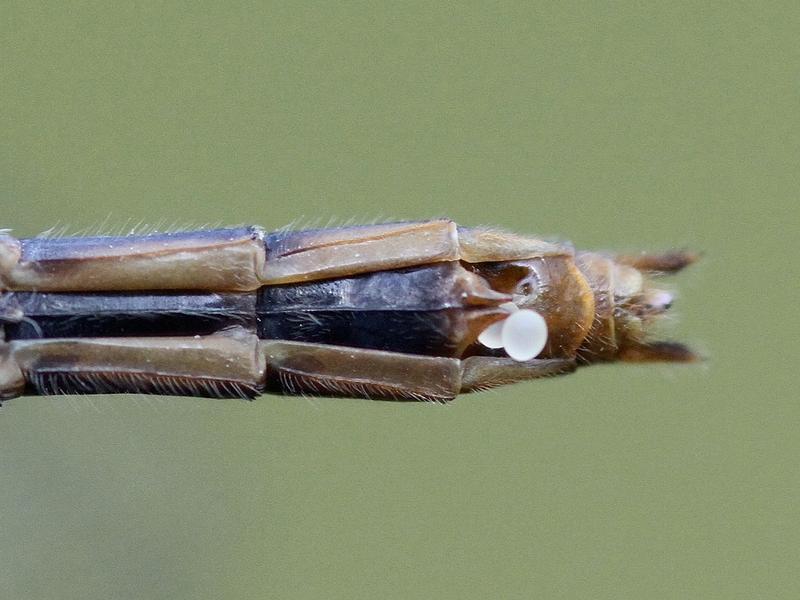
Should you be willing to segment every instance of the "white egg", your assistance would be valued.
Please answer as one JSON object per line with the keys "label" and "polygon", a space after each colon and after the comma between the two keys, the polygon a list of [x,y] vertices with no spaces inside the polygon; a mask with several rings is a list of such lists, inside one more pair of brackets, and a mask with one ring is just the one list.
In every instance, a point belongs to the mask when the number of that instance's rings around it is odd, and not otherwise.
{"label": "white egg", "polygon": [[486,347],[494,349],[501,348],[503,345],[502,338],[503,320],[489,325],[478,337],[478,341]]}
{"label": "white egg", "polygon": [[[489,326],[479,335],[478,340],[480,343],[489,348],[495,349],[503,347],[502,338],[502,333],[503,321],[499,321]],[[507,302],[500,305],[499,307],[509,313],[514,313],[520,310],[518,306],[512,302]]]}
{"label": "white egg", "polygon": [[548,336],[547,324],[544,319],[538,312],[526,309],[515,312],[502,322],[501,338],[503,347],[508,355],[513,359],[520,362],[532,359],[539,355],[545,347]]}

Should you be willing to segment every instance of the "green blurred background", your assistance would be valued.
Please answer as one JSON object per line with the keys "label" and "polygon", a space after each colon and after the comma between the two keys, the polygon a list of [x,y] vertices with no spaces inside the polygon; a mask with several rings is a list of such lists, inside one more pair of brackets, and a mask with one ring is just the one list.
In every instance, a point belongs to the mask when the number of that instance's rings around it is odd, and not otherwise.
{"label": "green blurred background", "polygon": [[681,294],[671,334],[698,346],[711,359],[701,367],[606,366],[582,370],[573,376],[461,397],[449,407],[263,396],[253,403],[135,396],[18,399],[0,410],[0,590],[5,598],[800,598],[800,438],[796,384],[800,135],[800,11],[796,2],[426,3],[3,2],[0,6],[0,224],[25,237],[53,227],[72,233],[127,231],[139,223],[160,226],[255,223],[270,227],[333,221],[449,216],[466,225],[493,224],[524,232],[563,236],[582,247],[608,249],[691,247],[706,252],[705,262],[675,280]]}

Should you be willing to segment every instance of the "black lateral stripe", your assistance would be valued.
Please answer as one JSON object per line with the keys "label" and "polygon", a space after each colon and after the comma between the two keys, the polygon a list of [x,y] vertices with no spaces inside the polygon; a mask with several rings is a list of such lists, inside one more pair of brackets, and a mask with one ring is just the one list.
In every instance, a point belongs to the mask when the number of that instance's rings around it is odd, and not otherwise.
{"label": "black lateral stripe", "polygon": [[38,293],[20,292],[8,296],[6,312],[10,308],[24,316],[23,320],[6,320],[5,327],[7,340],[65,337],[178,336],[191,335],[205,335],[236,325],[254,330],[256,294],[218,293],[180,294],[164,292],[140,293]]}
{"label": "black lateral stripe", "polygon": [[302,283],[267,286],[258,291],[258,336],[264,338],[363,348],[432,356],[455,356],[464,328],[464,301],[459,282],[463,269],[458,263],[439,263],[420,267],[375,272],[354,276]]}
{"label": "black lateral stripe", "polygon": [[431,356],[452,356],[456,354],[455,333],[459,328],[460,311],[454,310],[426,311],[372,311],[333,310],[329,311],[297,311],[260,315],[257,334],[263,339],[276,339],[381,350]]}

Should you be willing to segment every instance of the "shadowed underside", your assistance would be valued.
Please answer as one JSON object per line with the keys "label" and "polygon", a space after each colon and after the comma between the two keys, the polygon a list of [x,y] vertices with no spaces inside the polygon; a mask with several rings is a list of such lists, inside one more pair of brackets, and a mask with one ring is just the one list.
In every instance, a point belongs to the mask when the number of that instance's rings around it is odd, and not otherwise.
{"label": "shadowed underside", "polygon": [[619,257],[573,252],[570,247],[493,230],[460,228],[448,220],[267,234],[257,227],[140,236],[19,240],[0,235],[0,399],[27,394],[98,393],[149,393],[223,397],[252,397],[263,391],[417,400],[446,401],[464,392],[573,371],[576,364],[619,359],[689,361],[695,356],[680,344],[646,342],[646,325],[670,307],[671,296],[650,287],[648,275],[678,271],[695,258],[687,253]]}

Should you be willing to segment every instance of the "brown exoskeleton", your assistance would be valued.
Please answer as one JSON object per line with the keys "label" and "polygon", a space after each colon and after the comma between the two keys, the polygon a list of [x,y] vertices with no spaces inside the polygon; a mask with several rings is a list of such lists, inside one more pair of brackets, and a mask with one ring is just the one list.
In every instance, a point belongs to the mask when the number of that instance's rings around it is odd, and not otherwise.
{"label": "brown exoskeleton", "polygon": [[0,234],[0,399],[27,394],[96,393],[149,393],[248,398],[264,391],[444,401],[464,392],[573,371],[578,365],[613,360],[691,362],[697,357],[682,344],[647,340],[647,324],[670,308],[671,295],[651,287],[651,276],[679,271],[696,259],[687,252],[618,256],[573,251],[571,247],[491,229],[459,227],[448,219],[305,231],[268,233],[257,227],[119,237],[17,239]]}

